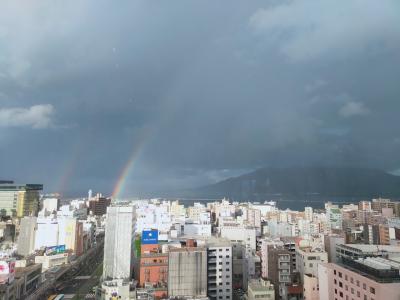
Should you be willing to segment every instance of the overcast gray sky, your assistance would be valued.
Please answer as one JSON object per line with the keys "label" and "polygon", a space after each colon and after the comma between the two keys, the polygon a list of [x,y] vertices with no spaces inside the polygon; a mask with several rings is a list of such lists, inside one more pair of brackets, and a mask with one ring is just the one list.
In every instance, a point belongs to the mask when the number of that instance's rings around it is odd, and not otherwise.
{"label": "overcast gray sky", "polygon": [[127,179],[123,195],[134,195],[146,190],[160,190],[182,188],[201,185],[263,166],[334,165],[375,167],[389,171],[400,169],[400,1],[386,0],[206,1],[97,1],[26,1],[4,0],[0,3],[0,178],[44,184],[47,192],[58,191],[68,195],[83,194],[89,188],[109,194],[130,157],[135,153],[135,161]]}

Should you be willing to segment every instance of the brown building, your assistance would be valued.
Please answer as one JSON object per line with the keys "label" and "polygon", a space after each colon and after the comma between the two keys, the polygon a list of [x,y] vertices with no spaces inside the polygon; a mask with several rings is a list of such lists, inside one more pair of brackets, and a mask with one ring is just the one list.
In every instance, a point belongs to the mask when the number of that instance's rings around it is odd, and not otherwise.
{"label": "brown building", "polygon": [[364,211],[370,211],[371,209],[371,201],[360,201],[358,205],[358,209]]}
{"label": "brown building", "polygon": [[139,282],[140,287],[152,287],[154,290],[154,297],[157,299],[166,298],[168,289],[167,283],[168,281],[168,253],[163,253],[152,252],[150,253],[142,254],[140,259],[140,263]]}
{"label": "brown building", "polygon": [[291,256],[292,253],[288,250],[282,247],[268,246],[268,260],[267,264],[268,272],[268,280],[274,285],[275,291],[275,295],[282,297],[285,293],[286,287],[291,285],[293,281],[293,268]]}
{"label": "brown building", "polygon": [[168,280],[168,253],[162,253],[161,245],[155,244],[141,244],[140,251],[140,256],[135,259],[136,270],[134,272],[135,278],[138,282],[140,288],[150,288],[154,291],[154,295],[155,299],[167,298],[168,292],[168,288],[167,284]]}
{"label": "brown building", "polygon": [[382,245],[390,245],[390,241],[389,228],[387,225],[381,224],[376,224],[372,225],[364,224],[362,233],[363,237],[363,241],[361,241],[365,244]]}
{"label": "brown building", "polygon": [[400,202],[396,202],[389,200],[391,199],[385,199],[379,198],[377,199],[373,199],[371,204],[372,210],[382,213],[382,208],[390,208],[393,210],[393,214],[398,217],[399,215],[400,217]]}
{"label": "brown building", "polygon": [[387,225],[380,224],[376,226],[378,226],[379,244],[382,245],[390,245],[390,241],[389,228]]}
{"label": "brown building", "polygon": [[95,198],[90,200],[89,201],[89,211],[91,211],[94,215],[99,216],[105,215],[107,211],[107,207],[110,206],[111,202],[111,200],[110,198],[102,197],[101,194],[97,194]]}

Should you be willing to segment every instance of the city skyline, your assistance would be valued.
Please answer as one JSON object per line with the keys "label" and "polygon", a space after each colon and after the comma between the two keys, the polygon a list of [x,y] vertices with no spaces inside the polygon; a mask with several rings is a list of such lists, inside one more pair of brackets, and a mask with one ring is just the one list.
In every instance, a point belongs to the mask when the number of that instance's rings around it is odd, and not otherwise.
{"label": "city skyline", "polygon": [[304,1],[255,1],[251,2],[231,1],[227,3],[177,1],[153,4],[146,1],[111,3],[97,1],[58,3],[51,1],[20,3],[7,0],[0,3],[0,178],[23,182],[44,182],[46,191],[72,195],[85,194],[88,187],[111,195],[120,182],[127,182],[120,196],[128,196],[151,190],[163,191],[204,185],[265,166],[323,165],[372,167],[392,172],[399,170],[400,137],[397,128],[400,90],[398,85],[400,56],[400,37],[398,4],[395,0],[338,3],[331,0],[323,3]]}
{"label": "city skyline", "polygon": [[178,0],[160,1],[138,0],[30,0],[26,1],[0,0],[0,300],[400,300],[400,133],[398,129],[400,106],[400,0],[262,0],[246,1]]}

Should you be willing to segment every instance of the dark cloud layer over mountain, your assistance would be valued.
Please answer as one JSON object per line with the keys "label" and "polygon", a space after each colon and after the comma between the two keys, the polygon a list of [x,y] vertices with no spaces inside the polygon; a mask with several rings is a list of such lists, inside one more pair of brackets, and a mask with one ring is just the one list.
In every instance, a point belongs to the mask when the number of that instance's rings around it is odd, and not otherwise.
{"label": "dark cloud layer over mountain", "polygon": [[139,154],[128,179],[124,195],[133,195],[147,190],[165,190],[201,185],[262,166],[320,165],[376,167],[390,171],[400,169],[400,134],[398,122],[400,109],[400,5],[397,0],[305,1],[24,1],[5,0],[0,2],[0,177],[45,184],[47,191],[59,191],[69,195],[81,193],[90,188],[110,194],[118,176],[135,148],[140,147]]}

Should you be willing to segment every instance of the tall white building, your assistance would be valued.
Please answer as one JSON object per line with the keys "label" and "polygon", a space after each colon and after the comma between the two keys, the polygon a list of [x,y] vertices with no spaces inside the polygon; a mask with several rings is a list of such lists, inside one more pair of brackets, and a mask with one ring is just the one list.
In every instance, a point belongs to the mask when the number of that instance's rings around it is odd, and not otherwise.
{"label": "tall white building", "polygon": [[243,216],[245,220],[247,225],[258,228],[259,230],[261,227],[261,211],[257,209],[251,208],[245,208],[244,211],[244,216]]}
{"label": "tall white building", "polygon": [[305,219],[312,222],[313,220],[313,208],[311,207],[305,207]]}
{"label": "tall white building", "polygon": [[57,219],[47,218],[37,218],[37,231],[35,237],[35,249],[39,249],[45,247],[51,246],[55,246],[59,245],[59,228]]}
{"label": "tall white building", "polygon": [[42,203],[42,207],[45,216],[48,216],[54,212],[58,212],[57,211],[59,208],[59,199],[57,198],[44,198]]}
{"label": "tall white building", "polygon": [[103,278],[107,280],[112,279],[130,279],[132,274],[133,255],[135,218],[135,209],[131,206],[111,206],[107,208],[105,236],[103,273]]}
{"label": "tall white building", "polygon": [[169,206],[169,202],[157,203],[149,203],[146,201],[142,201],[137,203],[136,214],[136,231],[141,232],[149,228],[158,229],[160,233],[168,232],[172,225],[172,220]]}
{"label": "tall white building", "polygon": [[313,249],[310,247],[302,248],[296,247],[296,268],[300,275],[300,279],[303,287],[304,298],[312,300],[319,299],[318,268],[319,264],[328,262],[328,253],[321,249]]}
{"label": "tall white building", "polygon": [[325,203],[326,213],[327,223],[328,227],[328,231],[330,231],[333,229],[341,230],[342,228],[342,213],[338,205],[332,205],[331,203],[327,203],[326,205]]}
{"label": "tall white building", "polygon": [[[189,207],[187,210],[188,216],[188,218],[195,222],[200,222],[204,221],[204,215],[208,215],[209,217],[209,213],[207,212],[207,208],[201,203],[194,203],[194,205]],[[208,220],[209,222],[209,218],[208,216]]]}
{"label": "tall white building", "polygon": [[226,238],[234,242],[239,241],[243,242],[246,246],[254,250],[256,250],[256,230],[254,227],[232,226],[225,226],[221,227],[220,232],[221,237]]}

